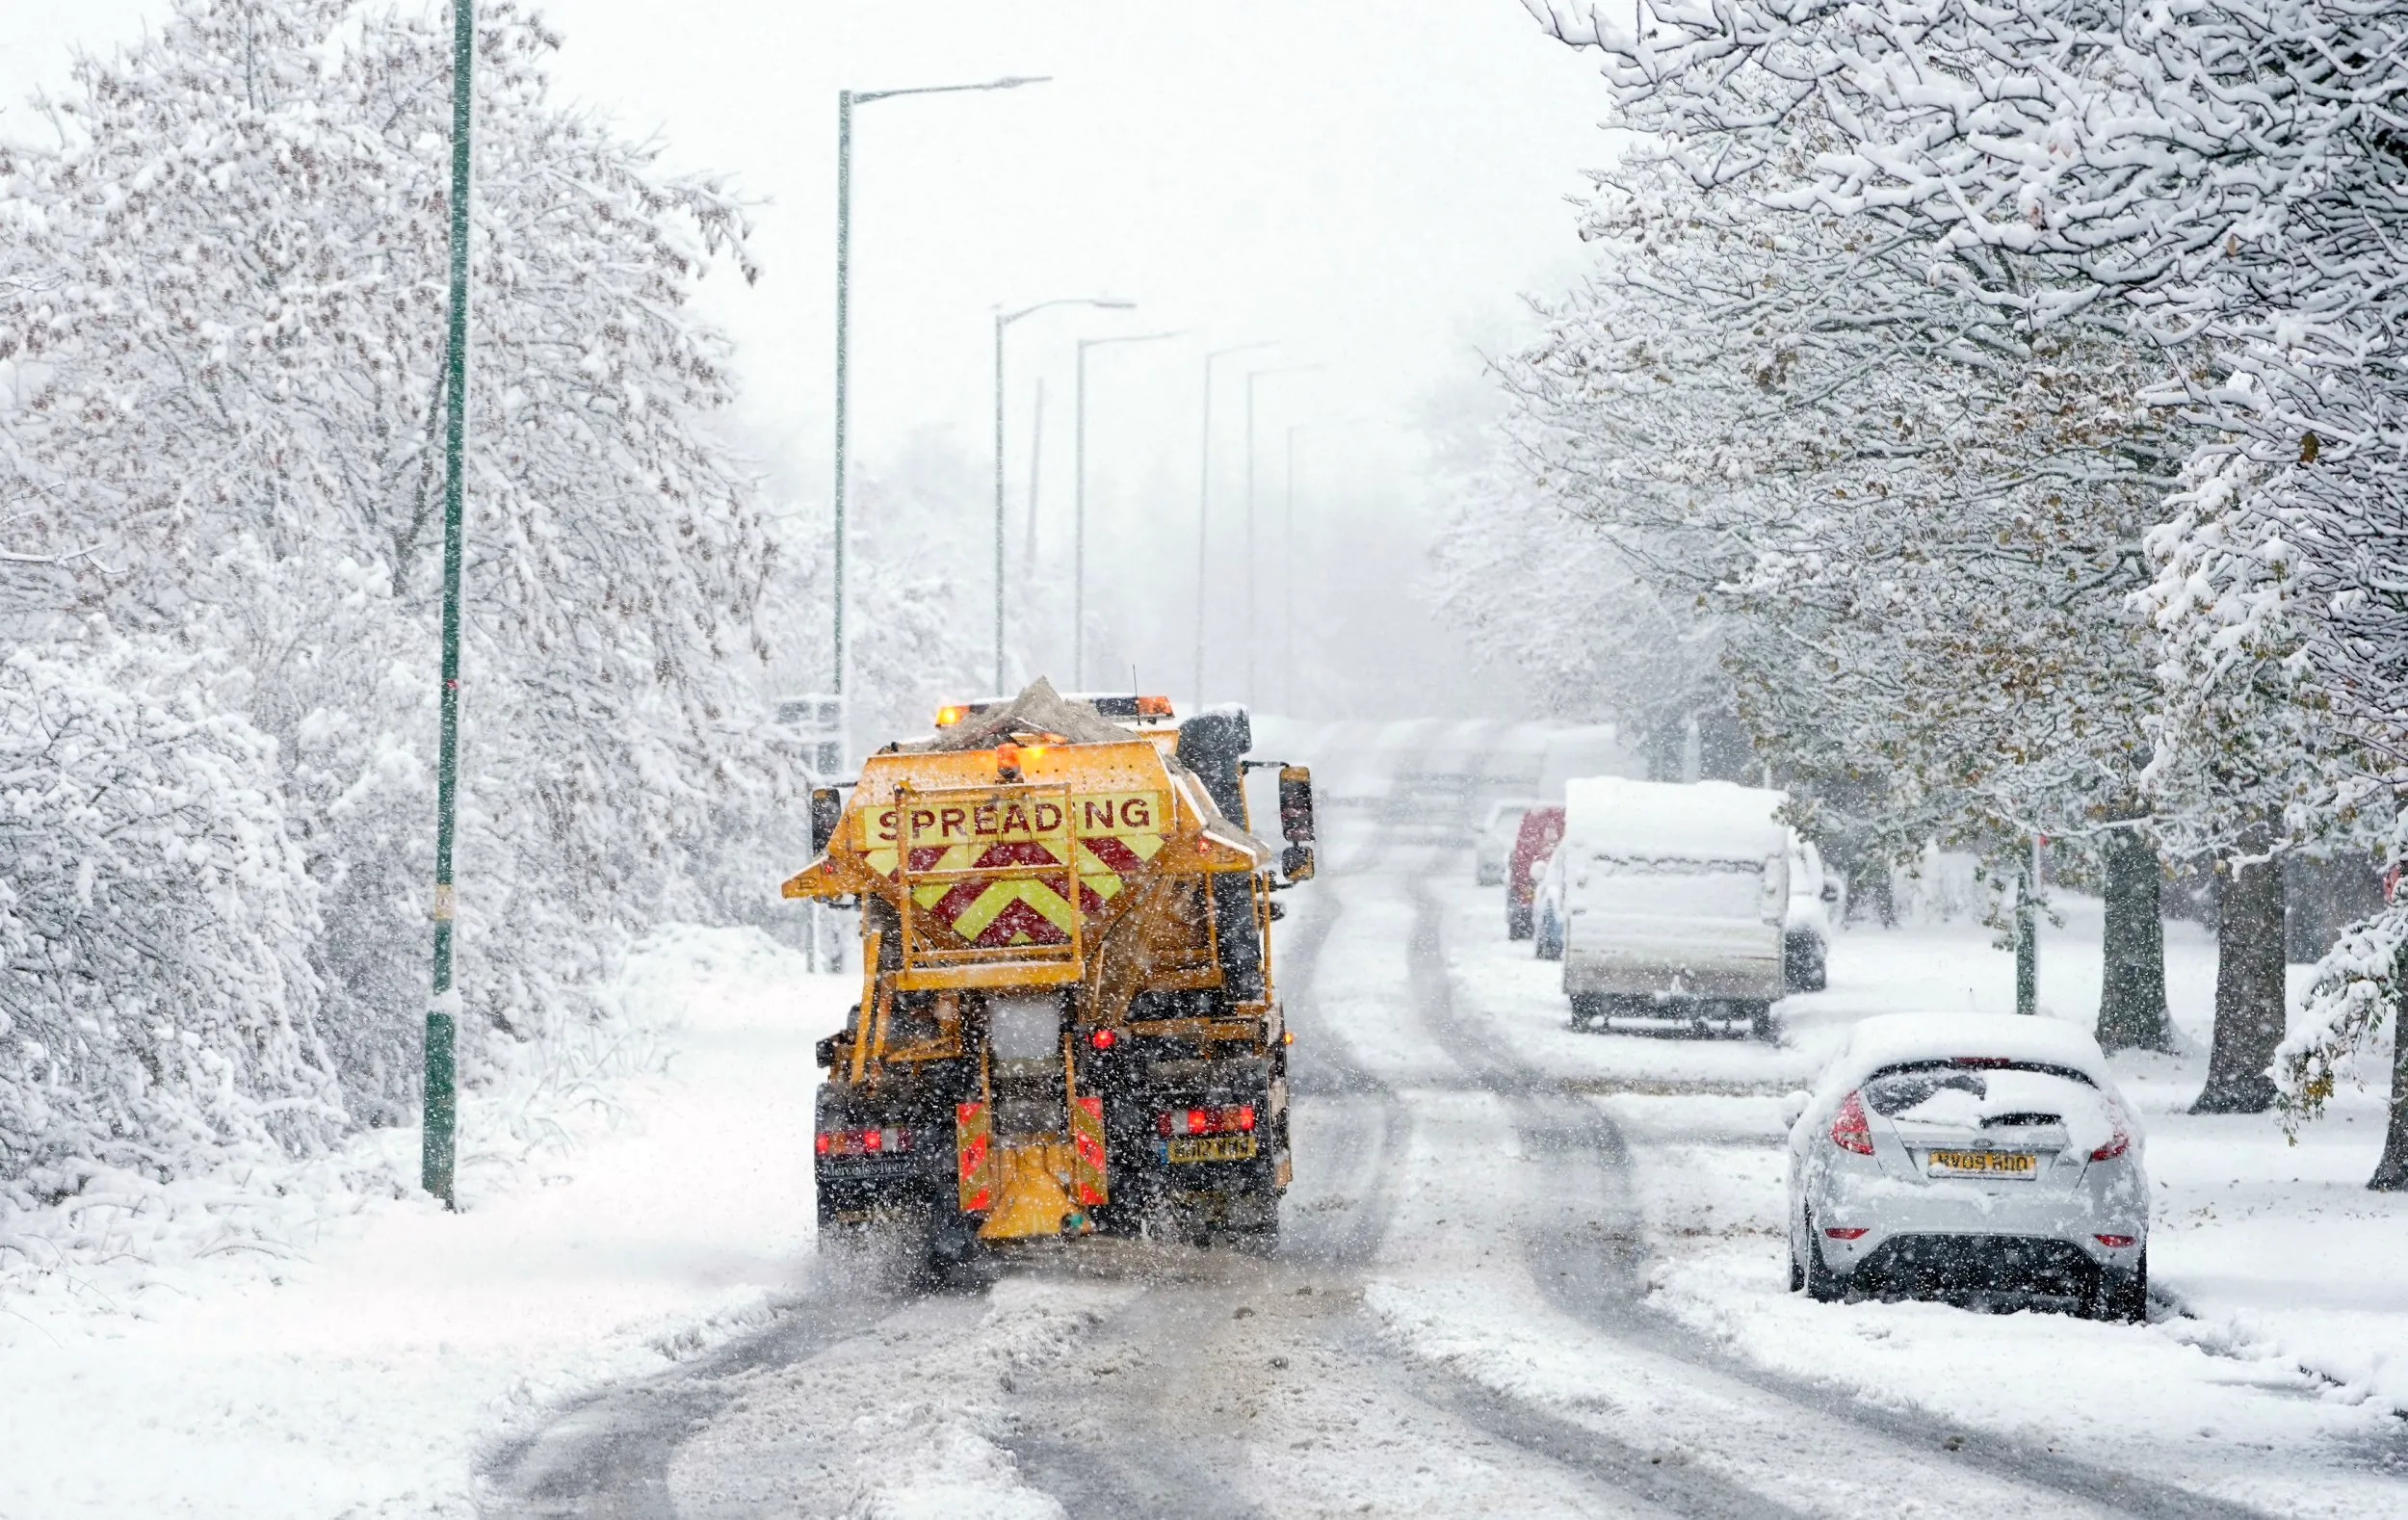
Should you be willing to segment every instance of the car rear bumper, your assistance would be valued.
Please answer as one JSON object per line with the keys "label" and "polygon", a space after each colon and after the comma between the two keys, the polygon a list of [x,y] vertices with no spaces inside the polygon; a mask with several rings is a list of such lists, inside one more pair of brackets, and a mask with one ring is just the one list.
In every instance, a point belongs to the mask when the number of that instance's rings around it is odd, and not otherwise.
{"label": "car rear bumper", "polygon": [[1703,999],[1771,1002],[1785,994],[1784,966],[1779,940],[1769,938],[1763,956],[1701,957],[1679,960],[1581,946],[1576,929],[1564,952],[1563,986],[1568,994],[1681,1000]]}
{"label": "car rear bumper", "polygon": [[[1983,1189],[1926,1188],[1887,1178],[1838,1177],[1807,1201],[1817,1244],[1831,1270],[1845,1274],[1903,1250],[1908,1268],[1945,1243],[1959,1243],[1948,1249],[1981,1251],[1995,1248],[1982,1243],[2056,1242],[2078,1251],[2095,1267],[2130,1270],[2137,1265],[2146,1243],[2146,1218],[2110,1204],[2079,1181],[2069,1190],[2046,1180]],[[1832,1228],[1863,1230],[1852,1239],[1831,1236]],[[1892,1249],[1897,1242],[1927,1243]],[[2109,1239],[2131,1241],[2129,1245],[2108,1245]]]}

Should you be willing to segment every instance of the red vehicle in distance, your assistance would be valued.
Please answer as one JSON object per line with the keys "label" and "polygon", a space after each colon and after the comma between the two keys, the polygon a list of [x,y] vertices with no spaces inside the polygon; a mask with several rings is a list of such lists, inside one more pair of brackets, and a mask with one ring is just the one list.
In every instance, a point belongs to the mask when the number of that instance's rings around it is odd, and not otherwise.
{"label": "red vehicle in distance", "polygon": [[1505,884],[1506,923],[1509,938],[1519,940],[1531,937],[1533,927],[1533,904],[1538,874],[1563,836],[1565,813],[1561,805],[1535,807],[1525,812],[1508,857]]}

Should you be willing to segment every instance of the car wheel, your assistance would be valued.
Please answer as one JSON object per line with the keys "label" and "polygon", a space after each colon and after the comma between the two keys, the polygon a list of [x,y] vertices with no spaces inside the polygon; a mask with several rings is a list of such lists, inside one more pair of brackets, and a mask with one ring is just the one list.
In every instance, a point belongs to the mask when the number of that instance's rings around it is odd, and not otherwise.
{"label": "car wheel", "polygon": [[1777,1034],[1769,1004],[1753,1004],[1747,1007],[1751,1037],[1761,1041],[1772,1041],[1776,1039]]}
{"label": "car wheel", "polygon": [[1534,952],[1537,958],[1547,960],[1560,960],[1564,952],[1560,931],[1551,921],[1542,921],[1538,927],[1535,938]]}
{"label": "car wheel", "polygon": [[1807,1219],[1807,1260],[1804,1271],[1804,1287],[1810,1298],[1819,1302],[1835,1302],[1845,1297],[1849,1286],[1849,1274],[1835,1272],[1825,1262],[1810,1214]]}
{"label": "car wheel", "polygon": [[1603,1022],[1607,1015],[1609,999],[1596,994],[1572,994],[1569,999],[1571,1008],[1570,1020],[1572,1029],[1584,1031],[1593,1029]]}
{"label": "car wheel", "polygon": [[1529,906],[1509,904],[1506,913],[1506,928],[1509,940],[1517,941],[1531,938],[1532,933],[1532,912]]}
{"label": "car wheel", "polygon": [[1793,1294],[1802,1290],[1806,1283],[1806,1272],[1799,1261],[1794,1237],[1790,1243],[1789,1261],[1789,1278],[1788,1291]]}
{"label": "car wheel", "polygon": [[2129,1272],[2114,1269],[2102,1269],[2090,1309],[2090,1317],[2105,1321],[2132,1323],[2146,1323],[2148,1302],[2146,1248],[2134,1270]]}

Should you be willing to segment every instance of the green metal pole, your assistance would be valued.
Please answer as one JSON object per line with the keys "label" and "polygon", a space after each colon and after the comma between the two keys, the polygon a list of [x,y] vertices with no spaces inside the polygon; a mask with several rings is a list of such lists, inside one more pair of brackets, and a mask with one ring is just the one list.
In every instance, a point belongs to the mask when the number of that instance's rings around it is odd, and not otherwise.
{"label": "green metal pole", "polygon": [[456,1208],[456,1026],[458,1000],[454,987],[455,895],[453,870],[458,784],[458,731],[467,321],[467,252],[474,14],[473,0],[455,0],[455,38],[450,248],[449,330],[446,354],[446,458],[439,747],[432,996],[426,1021],[422,1187]]}

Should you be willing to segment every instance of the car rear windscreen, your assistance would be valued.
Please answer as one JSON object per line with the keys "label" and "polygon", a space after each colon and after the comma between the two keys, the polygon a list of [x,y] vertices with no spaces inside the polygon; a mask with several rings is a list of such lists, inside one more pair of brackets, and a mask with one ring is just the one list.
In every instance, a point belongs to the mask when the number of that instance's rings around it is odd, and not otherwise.
{"label": "car rear windscreen", "polygon": [[[2081,1070],[2054,1063],[2004,1060],[1958,1059],[1898,1063],[1878,1069],[1861,1088],[1865,1103],[1884,1117],[1936,1118],[1953,1109],[1994,1124],[2019,1116],[2030,1122],[2062,1122],[2068,1100],[2084,1108],[2096,1108],[2100,1096],[2092,1080]],[[2061,1083],[2086,1090],[2078,1095],[2066,1092]],[[2011,1099],[2012,1112],[1999,1104],[2001,1099]],[[1957,1103],[1933,1102],[1953,1095]]]}
{"label": "car rear windscreen", "polygon": [[1726,860],[1632,857],[1599,853],[1584,867],[1574,891],[1583,906],[1604,914],[1708,920],[1748,920],[1758,918],[1764,906],[1766,862],[1759,860]]}

